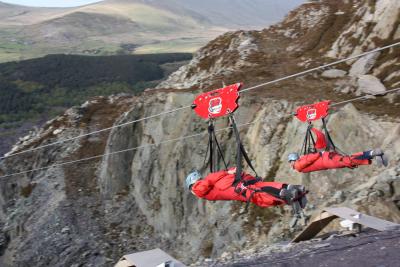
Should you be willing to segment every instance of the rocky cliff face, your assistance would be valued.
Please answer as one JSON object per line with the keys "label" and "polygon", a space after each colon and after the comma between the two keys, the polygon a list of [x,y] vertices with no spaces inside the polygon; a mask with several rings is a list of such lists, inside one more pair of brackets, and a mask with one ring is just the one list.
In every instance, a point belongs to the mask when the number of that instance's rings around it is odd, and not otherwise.
{"label": "rocky cliff face", "polygon": [[[245,204],[229,202],[208,202],[196,199],[183,188],[185,175],[195,167],[207,173],[202,161],[206,153],[206,136],[198,136],[157,146],[162,141],[206,131],[206,123],[198,119],[190,109],[176,113],[114,129],[110,132],[64,143],[35,152],[6,159],[1,164],[1,173],[5,174],[98,155],[107,155],[84,162],[71,164],[1,179],[0,218],[4,238],[0,238],[1,263],[6,266],[22,266],[27,263],[39,266],[51,265],[66,266],[108,266],[122,255],[133,251],[160,247],[187,263],[202,265],[205,258],[234,254],[240,248],[256,248],[291,236],[288,226],[289,211],[284,208],[262,209],[252,206],[247,214],[239,215]],[[240,101],[241,106],[236,115],[239,123],[254,122],[240,131],[256,167],[265,179],[304,184],[310,188],[310,204],[306,211],[311,214],[324,206],[345,205],[400,223],[400,138],[400,99],[396,94],[347,105],[337,110],[329,119],[329,127],[336,142],[342,149],[349,153],[381,146],[391,158],[389,168],[382,168],[375,164],[352,170],[335,170],[303,175],[291,171],[286,161],[287,154],[300,149],[306,127],[290,115],[297,105],[323,99],[330,99],[336,102],[364,92],[359,80],[366,75],[374,77],[385,89],[396,85],[399,48],[393,48],[378,55],[339,66],[335,69],[302,77],[243,94]],[[250,86],[333,60],[368,48],[361,42],[352,45],[353,50],[337,50],[351,37],[342,33],[355,27],[365,35],[384,29],[391,32],[397,31],[398,23],[388,19],[384,28],[364,28],[360,30],[356,27],[363,20],[352,15],[385,12],[390,17],[399,15],[397,1],[382,1],[324,1],[308,3],[291,13],[283,22],[262,31],[228,33],[218,38],[199,51],[191,63],[175,73],[155,90],[151,90],[136,98],[118,97],[96,99],[77,109],[72,109],[15,147],[17,151],[151,115],[189,104],[198,92],[240,80]],[[232,165],[234,161],[234,147],[231,132],[223,131],[219,133],[226,157]],[[376,44],[371,36],[369,47],[378,46],[396,41],[395,35],[389,35]],[[227,127],[227,120],[220,119],[218,127]],[[117,155],[112,152],[138,147]],[[394,71],[379,71],[388,68]]]}

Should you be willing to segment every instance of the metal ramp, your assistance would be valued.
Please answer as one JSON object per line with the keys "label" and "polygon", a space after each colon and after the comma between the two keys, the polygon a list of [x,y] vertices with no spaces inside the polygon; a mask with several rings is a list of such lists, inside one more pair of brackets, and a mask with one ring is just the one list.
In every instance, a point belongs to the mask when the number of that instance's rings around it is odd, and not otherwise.
{"label": "metal ramp", "polygon": [[298,242],[308,240],[314,237],[324,228],[332,221],[337,218],[342,218],[350,221],[356,224],[375,229],[381,231],[391,230],[395,228],[400,227],[400,225],[395,223],[367,215],[346,207],[338,207],[336,208],[325,208],[322,213],[318,216],[300,233],[291,241],[294,242]]}

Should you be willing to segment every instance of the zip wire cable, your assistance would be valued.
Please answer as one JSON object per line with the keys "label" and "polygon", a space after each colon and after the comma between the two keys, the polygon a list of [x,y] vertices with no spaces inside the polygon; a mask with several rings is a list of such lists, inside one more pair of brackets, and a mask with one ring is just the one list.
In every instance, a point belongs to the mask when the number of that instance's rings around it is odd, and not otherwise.
{"label": "zip wire cable", "polygon": [[117,128],[132,124],[138,122],[143,121],[160,116],[168,114],[182,110],[191,107],[190,105],[182,107],[176,109],[170,110],[156,114],[146,117],[116,125],[106,128],[84,134],[69,138],[36,147],[18,152],[12,154],[8,156],[6,156],[0,157],[0,160],[29,152],[37,150],[43,148],[70,141],[78,139],[95,134],[103,132],[108,131],[114,128]]}
{"label": "zip wire cable", "polygon": [[[33,169],[25,171],[13,173],[6,175],[0,176],[0,179],[9,177],[21,174],[24,174],[36,171],[48,169],[54,167],[56,167],[86,161],[107,156],[136,150],[144,148],[151,147],[173,142],[182,141],[186,139],[192,138],[203,135],[205,135],[209,132],[204,132],[196,134],[190,135],[167,140],[152,144],[148,144],[136,147],[103,154],[86,158],[76,160],[72,161],[57,163],[49,166],[38,168]],[[332,104],[331,106],[335,106],[356,101],[373,96],[396,92],[396,91],[400,91],[400,87],[393,89],[389,90],[383,93],[377,93],[375,94],[362,96]],[[243,124],[239,124],[236,126],[243,128],[255,123],[260,119],[257,119],[251,122]],[[216,132],[224,131],[228,129],[232,129],[231,125],[230,127],[223,128],[215,131]],[[294,116],[293,112],[292,114],[287,114],[290,116]]]}
{"label": "zip wire cable", "polygon": [[292,78],[298,77],[315,71],[318,70],[345,62],[349,60],[355,59],[363,56],[381,51],[395,46],[400,45],[400,42],[398,42],[393,44],[382,47],[353,56],[324,65],[306,70],[298,73],[280,78],[251,87],[242,90],[238,93],[243,93],[252,90],[256,89],[260,87],[268,85],[282,81]]}
{"label": "zip wire cable", "polygon": [[[359,100],[366,99],[368,99],[372,97],[377,96],[384,95],[396,92],[396,91],[400,91],[400,87],[398,88],[393,89],[380,93],[370,94],[354,98],[350,99],[335,103],[329,105],[330,107],[334,107],[340,105],[352,102]],[[294,112],[289,115],[295,116],[296,114],[296,112]]]}
{"label": "zip wire cable", "polygon": [[343,101],[329,105],[332,107],[344,104],[351,102],[352,102],[363,99],[367,99],[373,96],[377,96],[385,94],[385,95],[389,93],[394,93],[392,92],[400,91],[400,87],[398,88],[393,89],[380,93],[370,94],[366,95],[351,99]]}
{"label": "zip wire cable", "polygon": [[[6,175],[0,176],[0,179],[22,174],[30,173],[36,171],[42,170],[49,169],[53,167],[57,167],[75,163],[77,163],[90,160],[121,153],[132,151],[149,147],[157,146],[168,143],[180,141],[184,141],[186,139],[193,138],[199,136],[205,135],[209,132],[203,132],[201,133],[195,134],[176,138],[167,140],[152,144],[147,144],[140,146],[112,152],[94,156],[76,160],[65,162],[56,163],[49,166],[32,169],[30,170],[13,173]],[[254,123],[260,119],[257,119],[248,123],[236,125],[239,127],[246,127]],[[233,128],[231,127],[227,127],[214,131],[217,132],[223,131]]]}
{"label": "zip wire cable", "polygon": [[[84,134],[51,143],[33,148],[14,153],[10,155],[0,157],[0,160],[33,151],[43,148],[62,143],[78,139],[84,137],[103,132],[108,131],[112,129],[121,127],[138,122],[143,121],[163,115],[175,112],[191,107],[191,105],[187,105],[176,109],[174,109],[157,114],[124,123]],[[399,42],[369,51],[337,61],[324,65],[304,71],[267,82],[251,87],[239,91],[239,93],[243,93],[257,88],[275,83],[289,79],[297,77],[328,67],[335,65],[373,53],[377,52],[400,45],[400,42]]]}

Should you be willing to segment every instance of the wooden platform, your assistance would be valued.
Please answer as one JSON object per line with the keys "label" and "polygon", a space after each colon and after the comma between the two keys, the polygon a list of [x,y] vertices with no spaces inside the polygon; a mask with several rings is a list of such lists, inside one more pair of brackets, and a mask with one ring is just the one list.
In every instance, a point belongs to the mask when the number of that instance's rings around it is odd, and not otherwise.
{"label": "wooden platform", "polygon": [[342,218],[367,227],[382,231],[390,230],[397,227],[400,227],[400,225],[395,223],[367,215],[346,207],[338,207],[336,208],[325,208],[320,215],[315,218],[307,227],[292,240],[292,242],[298,242],[308,240],[313,238],[324,228],[332,221],[337,218]]}

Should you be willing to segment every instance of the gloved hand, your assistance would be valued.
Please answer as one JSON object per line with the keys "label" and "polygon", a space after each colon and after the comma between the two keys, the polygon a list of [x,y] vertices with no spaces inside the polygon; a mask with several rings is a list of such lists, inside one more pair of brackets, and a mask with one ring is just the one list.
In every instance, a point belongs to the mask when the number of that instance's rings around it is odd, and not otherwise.
{"label": "gloved hand", "polygon": [[229,168],[227,172],[229,174],[235,174],[236,172],[236,167],[231,167],[233,168]]}

